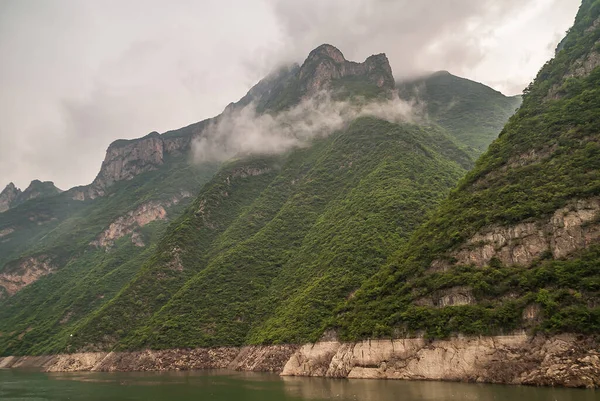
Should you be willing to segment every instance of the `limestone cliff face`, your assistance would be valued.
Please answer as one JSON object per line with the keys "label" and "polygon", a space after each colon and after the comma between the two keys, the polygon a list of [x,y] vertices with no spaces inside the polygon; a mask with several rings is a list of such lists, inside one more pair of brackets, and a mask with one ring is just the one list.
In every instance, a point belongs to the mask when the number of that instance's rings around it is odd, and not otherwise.
{"label": "limestone cliff face", "polygon": [[356,343],[342,343],[335,341],[326,341],[313,344],[257,346],[160,350],[156,351],[79,353],[47,356],[0,357],[0,368],[41,368],[49,372],[72,371],[151,371],[209,369],[225,369],[245,371],[263,371],[279,373],[284,376],[304,376],[361,379],[437,380],[595,388],[600,386],[600,360],[597,342],[589,337],[580,337],[568,334],[550,337],[516,334],[496,337],[462,337],[432,341],[421,338],[386,340],[369,340]]}
{"label": "limestone cliff face", "polygon": [[431,265],[432,270],[446,270],[454,264],[463,265],[473,264],[479,267],[488,265],[494,257],[505,265],[518,265],[527,266],[547,252],[551,253],[554,258],[563,258],[578,250],[584,249],[600,240],[600,198],[573,200],[570,205],[555,211],[552,216],[545,220],[534,222],[525,222],[512,226],[499,226],[489,227],[476,234],[467,241],[465,245],[450,254],[446,260],[437,259]]}
{"label": "limestone cliff face", "polygon": [[[24,287],[33,283],[43,276],[49,274],[55,270],[52,260],[48,255],[39,255],[24,258],[18,261],[14,266],[10,266],[0,274],[0,286],[8,296],[12,296]],[[0,293],[1,298],[2,292]]]}
{"label": "limestone cliff face", "polygon": [[328,44],[324,44],[312,51],[299,70],[298,77],[301,83],[301,90],[308,98],[323,89],[327,89],[333,80],[349,77],[356,77],[361,76],[366,78],[370,82],[380,88],[389,89],[393,89],[395,85],[394,80],[389,62],[385,54],[380,54],[371,56],[362,63],[351,62],[346,60],[340,50]]}
{"label": "limestone cliff face", "polygon": [[600,362],[596,344],[592,339],[567,335],[548,337],[531,337],[524,334],[506,336],[486,337],[461,337],[431,342],[422,338],[390,340],[371,340],[355,343],[327,342],[303,345],[286,363],[281,375],[387,379],[434,380],[468,381],[515,384],[552,385],[572,387],[597,387],[600,383]]}
{"label": "limestone cliff face", "polygon": [[22,192],[11,182],[5,188],[0,194],[0,213],[4,212],[10,208],[12,203],[17,199]]}
{"label": "limestone cliff face", "polygon": [[145,203],[130,211],[114,220],[90,245],[103,248],[108,250],[113,246],[115,241],[127,235],[131,234],[134,245],[141,247],[145,246],[143,239],[139,231],[140,228],[156,220],[163,220],[167,218],[167,213],[166,208],[178,204],[182,199],[191,197],[190,192],[183,192],[178,196],[173,196],[170,200],[162,202],[154,201]]}
{"label": "limestone cliff face", "polygon": [[155,170],[165,162],[165,156],[172,154],[181,154],[189,150],[191,138],[190,136],[172,137],[163,137],[155,131],[142,138],[133,140],[119,140],[112,143],[107,150],[100,172],[90,186],[72,188],[69,192],[72,198],[76,200],[93,199],[106,194],[106,190],[116,182],[131,179],[144,172]]}

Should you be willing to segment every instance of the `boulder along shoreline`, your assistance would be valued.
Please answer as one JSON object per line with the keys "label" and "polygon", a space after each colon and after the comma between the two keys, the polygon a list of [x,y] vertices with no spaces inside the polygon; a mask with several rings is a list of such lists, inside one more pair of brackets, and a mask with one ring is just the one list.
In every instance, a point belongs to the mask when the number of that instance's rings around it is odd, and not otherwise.
{"label": "boulder along shoreline", "polygon": [[0,357],[0,368],[37,368],[47,372],[65,372],[88,371],[102,372],[125,371],[153,371],[219,369],[276,373],[285,376],[302,376],[359,379],[388,379],[456,381],[486,383],[593,388],[600,388],[600,348],[598,339],[587,336],[568,334],[549,336],[520,334],[486,337],[456,337],[445,340],[429,340],[422,338],[383,340],[369,340],[353,343],[326,341],[302,345],[277,345],[136,351],[132,352],[102,352],[31,356],[16,356]]}

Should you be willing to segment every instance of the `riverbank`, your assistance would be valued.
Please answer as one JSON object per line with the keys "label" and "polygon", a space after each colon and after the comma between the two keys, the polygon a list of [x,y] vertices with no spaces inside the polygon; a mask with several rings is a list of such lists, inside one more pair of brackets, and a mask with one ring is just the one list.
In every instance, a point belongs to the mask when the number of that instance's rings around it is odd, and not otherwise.
{"label": "riverbank", "polygon": [[530,336],[523,334],[489,337],[458,337],[446,340],[431,341],[421,338],[389,340],[369,340],[356,343],[343,343],[336,341],[322,341],[314,344],[230,347],[196,349],[148,350],[133,352],[105,352],[36,356],[0,357],[0,368],[39,368],[48,372],[83,371],[153,371],[207,369],[226,369],[243,371],[272,372],[287,376],[306,376],[348,378],[464,381],[471,382],[595,388],[600,387],[600,347],[597,341],[589,337],[566,334],[554,336]]}

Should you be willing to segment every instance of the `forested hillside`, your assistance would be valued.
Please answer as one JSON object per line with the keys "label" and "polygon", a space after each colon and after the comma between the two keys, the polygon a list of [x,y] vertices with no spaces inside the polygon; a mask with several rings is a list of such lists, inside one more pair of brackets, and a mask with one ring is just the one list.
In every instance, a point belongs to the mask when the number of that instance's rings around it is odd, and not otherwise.
{"label": "forested hillside", "polygon": [[[22,202],[0,214],[0,351],[3,355],[57,353],[69,351],[183,347],[315,341],[334,323],[336,312],[403,244],[473,165],[474,149],[494,139],[488,121],[478,115],[488,104],[495,123],[514,112],[516,102],[488,88],[456,77],[460,84],[417,95],[396,85],[385,54],[371,56],[361,64],[347,61],[338,49],[326,44],[312,51],[304,63],[279,70],[258,83],[239,102],[230,104],[220,116],[163,134],[153,133],[135,140],[113,142],[97,177],[92,184]],[[235,130],[269,127],[271,136],[258,135],[267,144],[276,140],[293,145],[273,151],[232,146],[247,133]],[[450,99],[459,106],[467,136],[445,115],[410,105]],[[476,107],[462,85],[474,88],[483,101]],[[297,137],[296,125],[304,129]],[[208,151],[197,150],[208,143]],[[306,122],[297,119],[308,114]]]}
{"label": "forested hillside", "polygon": [[500,334],[523,328],[533,331],[598,334],[600,327],[600,142],[600,1],[584,0],[573,27],[561,44],[555,58],[547,63],[526,91],[521,108],[510,120],[498,138],[477,162],[475,167],[379,273],[367,282],[338,314],[336,325],[345,339],[424,334],[430,337],[445,337],[453,333],[478,334]]}

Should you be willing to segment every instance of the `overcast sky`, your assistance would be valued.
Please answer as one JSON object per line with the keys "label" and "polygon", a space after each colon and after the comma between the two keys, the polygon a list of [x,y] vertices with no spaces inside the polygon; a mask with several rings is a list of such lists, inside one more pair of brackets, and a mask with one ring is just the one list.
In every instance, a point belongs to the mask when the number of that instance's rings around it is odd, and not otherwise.
{"label": "overcast sky", "polygon": [[552,55],[556,45],[573,22],[580,0],[173,0],[0,0],[0,189],[10,181],[23,188],[33,179],[51,180],[63,189],[91,182],[97,173],[107,147],[114,139],[139,137],[155,130],[161,132],[217,115],[229,102],[238,100],[255,83],[273,68],[285,62],[302,62],[310,50],[323,43],[335,44],[350,60],[362,61],[371,54],[385,52],[388,56],[397,79],[427,71],[445,70],[486,84],[507,94],[519,94]]}

